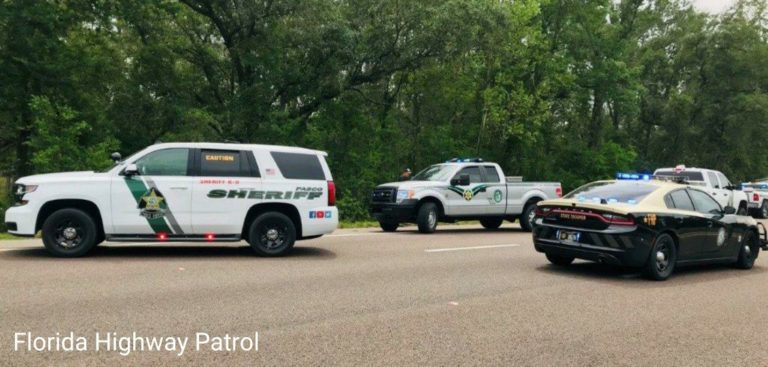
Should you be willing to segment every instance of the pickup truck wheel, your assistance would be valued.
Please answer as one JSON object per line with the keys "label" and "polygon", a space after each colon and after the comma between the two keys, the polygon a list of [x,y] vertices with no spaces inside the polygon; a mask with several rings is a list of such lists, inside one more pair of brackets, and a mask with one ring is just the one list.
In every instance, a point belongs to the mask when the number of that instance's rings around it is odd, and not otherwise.
{"label": "pickup truck wheel", "polygon": [[533,220],[535,216],[536,203],[532,203],[527,205],[524,209],[522,214],[520,218],[520,225],[523,230],[528,232],[532,231]]}
{"label": "pickup truck wheel", "polygon": [[761,206],[759,210],[759,217],[763,219],[768,218],[768,203],[765,201],[763,201]]}
{"label": "pickup truck wheel", "polygon": [[747,215],[747,210],[746,205],[739,205],[737,212],[737,215],[743,216]]}
{"label": "pickup truck wheel", "polygon": [[422,204],[419,209],[417,215],[417,223],[419,232],[424,233],[432,233],[436,230],[438,216],[437,211],[437,207],[434,203],[429,202]]}
{"label": "pickup truck wheel", "polygon": [[754,263],[758,256],[760,249],[758,238],[754,233],[748,232],[745,237],[741,245],[741,248],[737,260],[735,264],[737,268],[742,269],[750,269],[753,267]]}
{"label": "pickup truck wheel", "polygon": [[677,254],[677,250],[675,242],[673,238],[667,234],[662,233],[656,238],[645,267],[645,272],[647,277],[653,280],[665,280],[670,277],[676,266]]}
{"label": "pickup truck wheel", "polygon": [[571,264],[574,260],[574,258],[565,256],[551,254],[547,253],[546,257],[550,263],[551,263],[558,266],[567,266]]}
{"label": "pickup truck wheel", "polygon": [[383,231],[388,232],[394,232],[398,229],[399,225],[399,223],[398,222],[394,222],[380,221],[379,224]]}
{"label": "pickup truck wheel", "polygon": [[296,231],[295,226],[291,219],[284,214],[277,212],[268,212],[260,215],[251,223],[248,241],[256,254],[263,256],[280,256],[284,254],[293,247],[296,239]]}
{"label": "pickup truck wheel", "polygon": [[42,226],[42,234],[43,242],[47,250],[55,256],[62,257],[78,257],[86,255],[97,243],[99,235],[94,219],[88,214],[82,210],[71,208],[67,208],[58,210],[51,214],[44,222]]}
{"label": "pickup truck wheel", "polygon": [[489,217],[485,217],[487,218],[482,218],[481,217],[480,222],[483,227],[487,229],[498,229],[501,225],[502,224],[504,219],[503,218]]}

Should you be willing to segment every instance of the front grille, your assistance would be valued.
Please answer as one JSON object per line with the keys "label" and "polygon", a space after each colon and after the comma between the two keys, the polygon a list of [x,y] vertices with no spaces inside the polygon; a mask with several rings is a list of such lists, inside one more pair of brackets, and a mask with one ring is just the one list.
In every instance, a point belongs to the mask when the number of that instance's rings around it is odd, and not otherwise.
{"label": "front grille", "polygon": [[397,189],[392,187],[382,187],[380,188],[375,188],[372,195],[372,202],[385,203],[390,203],[395,202]]}
{"label": "front grille", "polygon": [[6,225],[7,230],[12,231],[17,231],[17,223],[15,222],[5,222],[5,227]]}

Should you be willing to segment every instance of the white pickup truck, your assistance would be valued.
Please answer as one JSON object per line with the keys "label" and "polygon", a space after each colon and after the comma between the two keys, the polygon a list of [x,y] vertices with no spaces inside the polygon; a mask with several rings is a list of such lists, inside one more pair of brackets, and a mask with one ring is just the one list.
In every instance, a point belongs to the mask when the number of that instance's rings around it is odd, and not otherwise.
{"label": "white pickup truck", "polygon": [[660,178],[679,178],[686,181],[688,184],[702,187],[723,207],[730,206],[736,208],[738,215],[747,215],[748,211],[748,203],[747,194],[743,191],[736,188],[722,172],[709,169],[690,167],[683,165],[679,165],[673,168],[659,168],[654,172],[654,176]]}
{"label": "white pickup truck", "polygon": [[748,201],[748,209],[751,216],[764,219],[768,217],[768,182],[750,182],[741,184],[742,190],[746,193]]}
{"label": "white pickup truck", "polygon": [[435,231],[438,221],[451,222],[458,220],[479,220],[484,227],[490,229],[497,229],[504,220],[514,221],[520,219],[521,228],[530,232],[536,202],[543,200],[555,198],[562,196],[561,184],[556,182],[523,182],[521,177],[506,177],[498,164],[483,161],[479,159],[453,159],[445,163],[429,166],[407,181],[389,183],[377,186],[372,193],[369,211],[384,231],[396,231],[400,223],[416,222],[421,233],[431,233]]}

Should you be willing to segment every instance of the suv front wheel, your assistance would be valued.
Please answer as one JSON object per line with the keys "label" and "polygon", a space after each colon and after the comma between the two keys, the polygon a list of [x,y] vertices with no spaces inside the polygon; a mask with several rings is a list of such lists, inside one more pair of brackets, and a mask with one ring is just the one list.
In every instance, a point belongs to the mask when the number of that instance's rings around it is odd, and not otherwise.
{"label": "suv front wheel", "polygon": [[253,249],[258,255],[271,257],[280,256],[284,254],[293,247],[296,239],[296,229],[294,223],[289,217],[282,213],[276,212],[268,212],[259,215],[250,225],[248,241]]}
{"label": "suv front wheel", "polygon": [[56,211],[46,218],[42,226],[42,234],[43,242],[47,250],[55,256],[62,257],[78,257],[86,255],[99,241],[100,236],[94,219],[87,213],[81,210],[72,208],[65,208]]}

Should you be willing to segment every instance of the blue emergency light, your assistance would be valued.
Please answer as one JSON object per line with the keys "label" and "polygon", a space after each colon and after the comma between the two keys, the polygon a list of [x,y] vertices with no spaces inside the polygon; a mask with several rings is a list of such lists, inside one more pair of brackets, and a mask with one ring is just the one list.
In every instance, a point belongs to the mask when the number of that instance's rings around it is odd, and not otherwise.
{"label": "blue emergency light", "polygon": [[652,178],[650,174],[628,173],[624,173],[620,172],[616,174],[616,179],[619,180],[625,180],[648,181]]}

